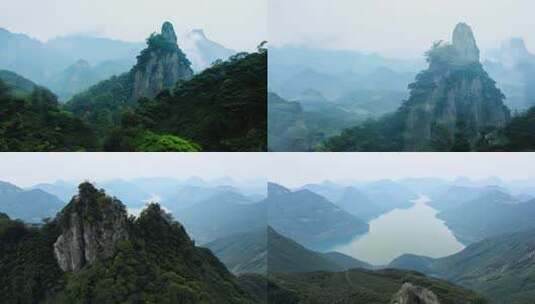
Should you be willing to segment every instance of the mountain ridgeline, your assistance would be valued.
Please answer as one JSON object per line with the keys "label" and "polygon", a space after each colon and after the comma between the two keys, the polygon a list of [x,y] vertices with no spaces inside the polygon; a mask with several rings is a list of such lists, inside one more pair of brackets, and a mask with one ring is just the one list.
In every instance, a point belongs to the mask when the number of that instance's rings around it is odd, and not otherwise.
{"label": "mountain ridgeline", "polygon": [[[150,183],[143,181],[132,182],[116,181],[106,183],[113,191],[100,190],[88,181],[80,184],[77,192],[67,204],[54,205],[53,196],[35,188],[24,190],[8,183],[0,184],[0,201],[12,198],[14,203],[2,204],[10,215],[20,211],[8,209],[18,205],[57,214],[36,225],[30,222],[10,219],[6,214],[0,213],[0,279],[1,303],[273,303],[277,304],[300,303],[335,303],[480,304],[488,302],[474,292],[445,281],[408,270],[375,270],[374,266],[338,252],[316,251],[336,240],[351,238],[367,230],[367,224],[355,216],[341,209],[324,197],[307,189],[291,190],[272,183],[268,184],[268,196],[258,201],[237,193],[233,187],[219,187],[209,190],[200,188],[196,182],[166,198],[176,203],[162,206],[155,203],[148,204],[138,213],[133,211],[148,193],[168,187],[164,180],[158,179]],[[369,201],[388,201],[395,189],[408,199],[413,195],[395,182],[379,180],[362,188]],[[339,198],[349,202],[351,197],[367,202],[355,190],[341,186]],[[56,193],[72,193],[64,183],[38,185]],[[109,192],[127,199],[129,210],[138,215],[129,215],[126,206]],[[404,204],[390,202],[380,206],[384,209],[393,204],[402,209]],[[179,222],[166,212],[168,206],[178,218]],[[334,185],[320,184],[329,189]],[[311,185],[307,188],[323,189]],[[529,253],[529,245],[524,252]]]}
{"label": "mountain ridgeline", "polygon": [[90,182],[79,185],[79,193],[56,217],[41,228],[28,228],[20,222],[13,221],[3,214],[0,223],[1,290],[3,303],[164,303],[255,303],[239,286],[238,282],[208,250],[196,247],[181,225],[175,221],[156,204],[149,205],[137,218],[129,217],[123,204],[116,199],[108,196],[101,190],[97,190]]}
{"label": "mountain ridgeline", "polygon": [[[59,104],[56,96],[46,89],[36,85],[13,73],[4,71],[0,72],[0,111],[8,117],[0,122],[0,150],[9,151],[137,151],[160,152],[231,151],[265,151],[267,147],[267,50],[261,45],[256,53],[238,53],[225,60],[218,60],[198,74],[194,74],[190,61],[178,45],[179,40],[171,23],[165,22],[160,33],[151,35],[147,40],[147,45],[137,57],[137,63],[127,72],[100,82],[73,97],[64,105]],[[87,84],[84,79],[93,77],[88,62],[80,60],[57,82],[71,82],[72,86],[83,87]],[[207,48],[213,51],[210,58],[216,58],[222,47],[216,44],[199,45],[194,44],[188,47]]]}
{"label": "mountain ridgeline", "polygon": [[[76,95],[67,104],[67,108],[76,115],[83,118],[91,124],[99,123],[100,128],[110,127],[118,123],[121,108],[136,104],[141,97],[152,98],[161,91],[171,87],[179,80],[189,80],[193,74],[191,64],[177,44],[177,37],[171,24],[167,22],[162,25],[161,34],[152,34],[147,40],[147,47],[138,55],[136,65],[128,72],[117,77],[113,77],[92,87],[86,92]],[[111,120],[105,121],[106,125],[101,125],[106,116],[111,114]]]}
{"label": "mountain ridgeline", "polygon": [[410,95],[397,111],[375,120],[371,120],[353,128],[344,130],[340,135],[328,139],[319,149],[330,151],[482,151],[510,149],[512,134],[504,134],[504,130],[510,129],[511,115],[510,111],[504,103],[505,97],[501,90],[497,88],[496,83],[487,73],[480,62],[480,52],[471,28],[467,24],[459,23],[454,30],[451,43],[437,42],[426,54],[429,65],[427,69],[419,73],[413,83],[409,85]]}
{"label": "mountain ridgeline", "polygon": [[492,303],[525,304],[533,303],[535,296],[535,286],[533,280],[533,273],[535,269],[535,230],[531,230],[493,237],[473,244],[457,254],[442,258],[434,259],[426,257],[411,255],[404,255],[393,261],[389,266],[394,268],[415,270],[434,277],[438,277],[474,290],[491,299]]}

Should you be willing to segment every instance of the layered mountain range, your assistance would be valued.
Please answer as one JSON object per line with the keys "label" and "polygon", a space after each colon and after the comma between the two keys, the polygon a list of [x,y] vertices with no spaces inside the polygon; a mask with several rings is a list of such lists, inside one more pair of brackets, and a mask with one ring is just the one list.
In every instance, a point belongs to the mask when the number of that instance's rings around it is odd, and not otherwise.
{"label": "layered mountain range", "polygon": [[[61,101],[66,101],[74,95],[107,78],[127,72],[135,63],[136,57],[144,47],[144,43],[131,42],[80,35],[57,37],[45,42],[41,42],[23,34],[12,33],[5,29],[0,29],[0,52],[3,56],[0,60],[0,69],[6,69],[21,75],[41,85],[48,87],[57,95]],[[200,72],[207,68],[218,59],[225,60],[237,52],[227,48],[207,38],[202,29],[194,29],[180,38],[184,51],[191,60],[193,71]]]}
{"label": "layered mountain range", "polygon": [[[459,23],[454,30],[450,42],[437,41],[426,54],[428,67],[416,74],[421,65],[386,59],[379,56],[359,56],[342,51],[308,50],[299,48],[276,50],[270,65],[275,70],[270,73],[270,89],[273,93],[268,100],[270,117],[273,125],[269,130],[269,148],[274,151],[501,151],[532,150],[534,141],[531,136],[533,111],[529,110],[534,104],[530,81],[533,77],[534,56],[529,53],[521,39],[510,39],[499,50],[488,52],[483,62],[472,28],[464,23]],[[366,82],[353,83],[353,90],[342,87],[341,83],[351,83],[353,73],[360,69],[363,74],[372,71],[382,83],[374,87]],[[302,69],[304,73],[296,77],[295,84],[288,76],[291,72]],[[412,83],[399,77],[403,70],[415,79]],[[397,86],[392,83],[391,79],[397,79]],[[332,89],[340,95],[333,97]],[[344,67],[348,71],[340,77]],[[332,62],[330,70],[326,62]],[[392,69],[397,69],[398,77]],[[369,76],[370,81],[377,78]]]}
{"label": "layered mountain range", "polygon": [[[256,53],[239,53],[230,57],[226,61],[217,59],[210,67],[197,74],[193,72],[190,61],[178,45],[179,41],[171,23],[165,22],[159,34],[154,33],[147,40],[147,47],[139,52],[135,65],[129,65],[129,71],[99,82],[73,97],[64,105],[59,103],[57,98],[49,89],[36,85],[19,75],[4,71],[0,72],[0,111],[5,114],[5,119],[0,122],[0,150],[19,151],[142,151],[146,152],[243,151],[265,151],[267,147],[267,107],[266,103],[267,49],[260,45]],[[61,83],[66,82],[81,89],[90,83],[94,73],[87,61],[79,61],[56,80]],[[217,58],[221,46],[203,41],[203,35],[189,47],[196,46],[200,49],[210,49],[210,58]],[[124,48],[110,42],[110,56]],[[64,40],[58,47],[78,49],[77,44],[72,45]],[[5,48],[7,53],[17,52],[11,48],[17,43]],[[42,51],[43,45],[34,51]],[[97,38],[98,43],[107,44]],[[17,39],[10,35],[7,39]],[[89,44],[96,42],[90,39]],[[69,87],[66,83],[61,87]]]}
{"label": "layered mountain range", "polygon": [[[239,287],[237,281],[209,250],[196,247],[185,231],[183,226],[176,222],[156,204],[151,204],[136,218],[128,217],[124,205],[87,182],[79,185],[79,192],[55,219],[39,229],[30,229],[4,215],[1,219],[0,267],[2,271],[2,300],[8,303],[68,303],[84,301],[88,303],[111,302],[144,302],[217,303],[254,303],[251,297]],[[33,283],[19,285],[21,281]]]}
{"label": "layered mountain range", "polygon": [[[79,185],[78,194],[52,219],[39,228],[28,227],[23,222],[11,220],[6,214],[0,214],[0,260],[2,301],[22,303],[122,302],[235,303],[329,303],[343,299],[350,302],[369,301],[380,303],[397,303],[402,300],[409,304],[424,303],[485,303],[484,299],[469,291],[445,282],[407,271],[378,271],[364,270],[367,264],[337,253],[324,254],[312,251],[268,227],[243,235],[219,240],[208,245],[231,270],[242,275],[236,277],[207,249],[196,246],[185,231],[189,228],[177,222],[157,204],[149,204],[137,217],[127,216],[126,208],[118,199],[111,197],[88,182]],[[283,188],[275,188],[276,195],[284,194]]]}

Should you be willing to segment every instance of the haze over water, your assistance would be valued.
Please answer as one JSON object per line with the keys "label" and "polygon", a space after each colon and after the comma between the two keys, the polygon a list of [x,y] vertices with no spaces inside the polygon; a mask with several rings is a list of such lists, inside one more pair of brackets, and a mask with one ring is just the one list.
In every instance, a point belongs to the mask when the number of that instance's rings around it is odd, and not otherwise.
{"label": "haze over water", "polygon": [[436,218],[437,211],[427,205],[429,198],[423,196],[413,201],[414,205],[408,209],[396,209],[369,222],[371,230],[366,234],[355,238],[348,244],[338,246],[332,249],[375,265],[386,265],[399,256],[407,253],[432,257],[443,257],[459,252],[464,247],[454,236],[442,220]]}

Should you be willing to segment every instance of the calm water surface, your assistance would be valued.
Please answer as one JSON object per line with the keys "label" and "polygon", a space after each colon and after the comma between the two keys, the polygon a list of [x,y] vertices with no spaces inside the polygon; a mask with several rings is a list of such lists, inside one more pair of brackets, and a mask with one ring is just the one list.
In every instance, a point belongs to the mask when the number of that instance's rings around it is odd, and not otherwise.
{"label": "calm water surface", "polygon": [[366,234],[357,237],[347,244],[337,246],[331,250],[346,254],[375,265],[386,265],[399,256],[406,253],[435,257],[442,257],[456,253],[465,248],[454,236],[442,220],[436,218],[437,211],[427,205],[429,198],[422,196],[413,202],[415,204],[409,209],[397,209],[370,221],[370,231]]}

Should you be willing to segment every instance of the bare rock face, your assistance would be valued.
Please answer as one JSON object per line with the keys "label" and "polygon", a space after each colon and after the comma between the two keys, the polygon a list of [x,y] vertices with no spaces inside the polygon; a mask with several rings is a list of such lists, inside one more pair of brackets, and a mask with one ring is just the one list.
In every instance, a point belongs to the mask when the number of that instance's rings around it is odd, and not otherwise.
{"label": "bare rock face", "polygon": [[191,64],[177,44],[177,37],[171,23],[165,22],[162,27],[161,34],[154,34],[148,40],[148,48],[142,51],[138,57],[138,61],[132,70],[133,76],[133,91],[131,95],[131,101],[136,101],[143,97],[153,98],[164,89],[172,87],[179,80],[189,80],[193,75],[193,71],[191,68]]}
{"label": "bare rock face", "polygon": [[114,254],[117,242],[128,239],[127,220],[127,214],[125,208],[120,201],[106,196],[104,192],[97,190],[89,183],[84,183],[79,186],[80,191],[63,210],[58,217],[62,232],[54,244],[54,251],[57,262],[63,271],[78,271],[86,265],[90,265],[99,259],[109,258]]}
{"label": "bare rock face", "polygon": [[456,49],[459,56],[460,61],[464,63],[468,63],[479,62],[480,58],[480,51],[478,47],[472,30],[470,26],[465,23],[459,23],[454,30],[452,40],[452,46]]}
{"label": "bare rock face", "polygon": [[401,288],[392,298],[390,304],[440,304],[438,297],[431,291],[425,288],[419,286],[415,286],[410,283],[404,283]]}
{"label": "bare rock face", "polygon": [[177,44],[177,38],[173,25],[169,22],[165,22],[162,27],[161,33],[164,39],[169,42],[175,44]]}
{"label": "bare rock face", "polygon": [[[452,44],[441,45],[432,51],[435,55],[429,58],[430,67],[418,76],[415,83],[410,85],[411,95],[409,99],[404,105],[405,117],[406,121],[404,139],[404,150],[411,151],[448,151],[455,143],[457,134],[463,132],[470,144],[475,142],[481,131],[505,126],[510,119],[510,111],[504,104],[504,96],[483,68],[479,61],[479,52],[471,27],[461,22],[454,30]],[[437,148],[437,139],[443,147]],[[461,130],[460,125],[465,125]]]}

